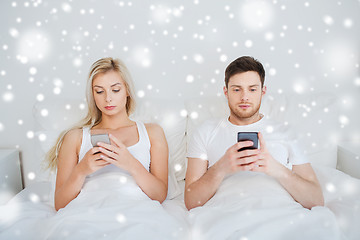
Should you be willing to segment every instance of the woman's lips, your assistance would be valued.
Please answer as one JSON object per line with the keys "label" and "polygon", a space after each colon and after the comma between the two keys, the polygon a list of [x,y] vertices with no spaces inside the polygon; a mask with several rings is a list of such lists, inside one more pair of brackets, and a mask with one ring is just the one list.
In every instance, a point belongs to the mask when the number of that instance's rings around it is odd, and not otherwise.
{"label": "woman's lips", "polygon": [[114,109],[116,107],[114,106],[106,106],[105,109],[110,110]]}

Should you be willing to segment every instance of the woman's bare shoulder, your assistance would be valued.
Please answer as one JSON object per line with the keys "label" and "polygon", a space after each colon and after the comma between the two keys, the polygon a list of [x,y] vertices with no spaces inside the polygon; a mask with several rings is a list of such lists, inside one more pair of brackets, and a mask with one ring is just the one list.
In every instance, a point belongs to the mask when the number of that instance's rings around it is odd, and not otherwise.
{"label": "woman's bare shoulder", "polygon": [[144,124],[149,134],[155,134],[155,135],[159,134],[163,134],[164,132],[162,128],[159,124],[153,123],[146,123]]}
{"label": "woman's bare shoulder", "polygon": [[63,141],[63,145],[67,145],[67,146],[79,148],[80,144],[81,146],[82,138],[82,129],[80,128],[76,128],[69,130],[64,136]]}

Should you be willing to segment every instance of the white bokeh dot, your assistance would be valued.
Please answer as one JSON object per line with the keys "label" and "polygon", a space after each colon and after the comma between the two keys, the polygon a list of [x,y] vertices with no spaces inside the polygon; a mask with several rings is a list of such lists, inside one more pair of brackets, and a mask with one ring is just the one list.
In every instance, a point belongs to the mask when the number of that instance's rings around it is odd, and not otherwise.
{"label": "white bokeh dot", "polygon": [[246,40],[245,43],[245,47],[250,48],[253,46],[253,42],[250,40]]}
{"label": "white bokeh dot", "polygon": [[34,134],[35,135],[33,131],[28,131],[26,135],[28,136],[26,137],[30,139],[34,138]]}
{"label": "white bokeh dot", "polygon": [[143,98],[145,96],[145,92],[143,90],[139,90],[137,93],[137,95],[139,98]]}
{"label": "white bokeh dot", "polygon": [[194,61],[199,64],[201,64],[205,61],[204,60],[203,56],[199,54],[195,54],[193,57]]}
{"label": "white bokeh dot", "polygon": [[194,82],[194,76],[192,75],[187,75],[186,80],[186,82],[190,83]]}
{"label": "white bokeh dot", "polygon": [[73,65],[76,67],[80,67],[82,64],[83,63],[81,59],[79,58],[75,58],[73,61]]}
{"label": "white bokeh dot", "polygon": [[34,180],[36,176],[34,172],[29,172],[27,176],[29,180]]}
{"label": "white bokeh dot", "polygon": [[68,3],[62,3],[61,8],[62,6],[63,11],[67,13],[70,13],[72,9],[71,5]]}
{"label": "white bokeh dot", "polygon": [[327,183],[326,186],[326,190],[331,193],[334,193],[336,190],[336,188],[334,184],[332,183]]}
{"label": "white bokeh dot", "polygon": [[45,98],[43,94],[38,94],[36,97],[37,101],[41,102],[41,101],[45,100],[43,99]]}
{"label": "white bokeh dot", "polygon": [[332,25],[334,22],[333,18],[331,16],[327,15],[326,14],[323,18],[323,21],[328,25]]}
{"label": "white bokeh dot", "polygon": [[276,69],[274,68],[270,68],[269,73],[269,75],[273,76],[276,75]]}
{"label": "white bokeh dot", "polygon": [[174,168],[176,172],[177,172],[181,171],[182,167],[181,164],[175,164]]}
{"label": "white bokeh dot", "polygon": [[4,126],[0,121],[0,132],[4,130]]}
{"label": "white bokeh dot", "polygon": [[197,119],[199,115],[198,114],[197,112],[191,112],[190,117],[193,119]]}
{"label": "white bokeh dot", "polygon": [[11,102],[14,98],[14,96],[12,92],[5,92],[3,95],[3,100],[6,102]]}
{"label": "white bokeh dot", "polygon": [[116,220],[120,223],[122,223],[126,222],[126,218],[123,214],[119,214],[116,216]]}
{"label": "white bokeh dot", "polygon": [[305,84],[302,82],[298,82],[294,84],[293,87],[294,91],[299,94],[304,93],[305,89]]}
{"label": "white bokeh dot", "polygon": [[353,25],[353,21],[351,19],[347,18],[348,19],[345,19],[343,23],[345,28],[351,28]]}
{"label": "white bokeh dot", "polygon": [[53,89],[53,93],[57,95],[61,93],[61,88],[57,87],[56,87]]}
{"label": "white bokeh dot", "polygon": [[267,134],[268,133],[272,133],[274,131],[274,127],[272,126],[267,126],[266,129]]}
{"label": "white bokeh dot", "polygon": [[260,30],[267,26],[272,24],[273,20],[274,12],[274,10],[271,3],[269,2],[258,0],[251,0],[253,1],[248,1],[242,4],[239,15],[241,18],[240,20],[242,24],[244,24],[247,29],[254,30]]}
{"label": "white bokeh dot", "polygon": [[9,33],[12,37],[17,38],[19,35],[19,31],[17,29],[13,28],[12,27],[9,31]]}
{"label": "white bokeh dot", "polygon": [[266,41],[272,41],[274,38],[274,34],[271,32],[267,32],[266,34],[265,32],[265,37]]}
{"label": "white bokeh dot", "polygon": [[38,139],[42,142],[44,142],[47,138],[46,134],[42,133],[40,135],[39,133]]}
{"label": "white bokeh dot", "polygon": [[127,181],[127,177],[125,176],[120,176],[119,180],[121,182],[119,183],[125,184]]}
{"label": "white bokeh dot", "polygon": [[187,110],[183,109],[180,111],[180,116],[182,117],[186,117],[188,113]]}
{"label": "white bokeh dot", "polygon": [[356,86],[360,86],[360,77],[357,77],[354,81],[354,83]]}
{"label": "white bokeh dot", "polygon": [[220,57],[220,61],[222,62],[226,62],[228,58],[227,57],[225,54],[222,54]]}
{"label": "white bokeh dot", "polygon": [[339,121],[342,125],[346,125],[349,124],[349,120],[347,116],[343,115],[340,115],[339,117]]}
{"label": "white bokeh dot", "polygon": [[[40,201],[40,197],[36,194],[35,193],[31,193],[29,196],[29,197],[31,201],[31,202],[36,203],[38,203]],[[32,178],[31,180],[33,180]]]}
{"label": "white bokeh dot", "polygon": [[48,110],[47,109],[43,109],[39,112],[42,114],[40,115],[44,117],[48,116]]}

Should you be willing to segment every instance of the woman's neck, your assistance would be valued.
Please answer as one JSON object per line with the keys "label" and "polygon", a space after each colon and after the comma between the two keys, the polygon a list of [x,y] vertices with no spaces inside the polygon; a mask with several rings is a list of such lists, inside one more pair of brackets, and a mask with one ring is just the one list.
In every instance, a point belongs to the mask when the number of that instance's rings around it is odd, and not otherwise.
{"label": "woman's neck", "polygon": [[129,126],[134,125],[134,122],[129,118],[127,114],[120,114],[122,115],[110,116],[102,116],[102,120],[101,121],[95,128],[102,129],[116,129]]}

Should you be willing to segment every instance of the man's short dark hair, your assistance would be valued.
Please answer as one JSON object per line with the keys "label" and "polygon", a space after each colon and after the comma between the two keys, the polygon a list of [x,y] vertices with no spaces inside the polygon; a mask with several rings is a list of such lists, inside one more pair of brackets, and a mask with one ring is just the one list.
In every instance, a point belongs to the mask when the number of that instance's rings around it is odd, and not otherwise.
{"label": "man's short dark hair", "polygon": [[257,60],[252,57],[248,56],[244,56],[238,58],[232,62],[228,65],[225,71],[225,84],[226,88],[228,87],[228,83],[230,78],[234,75],[245,72],[250,71],[254,71],[258,73],[260,77],[261,83],[261,87],[263,87],[265,79],[265,71],[262,64]]}

